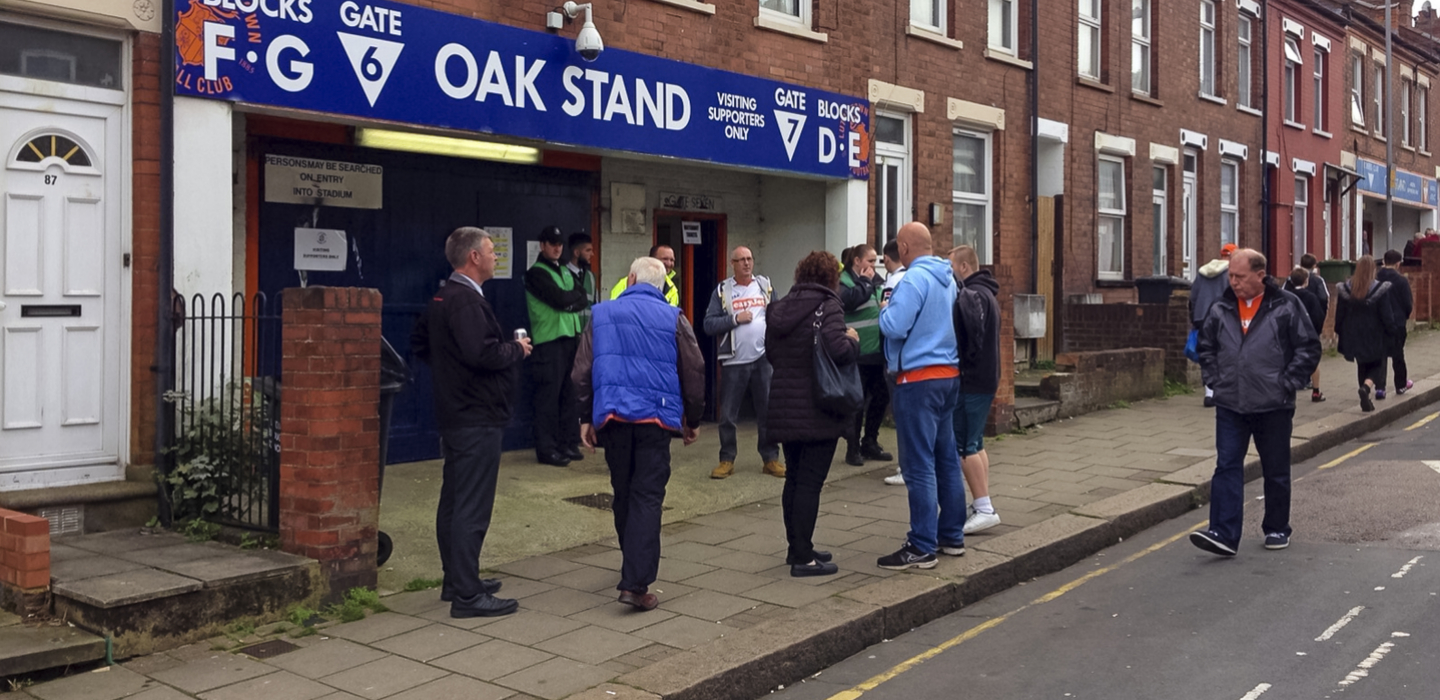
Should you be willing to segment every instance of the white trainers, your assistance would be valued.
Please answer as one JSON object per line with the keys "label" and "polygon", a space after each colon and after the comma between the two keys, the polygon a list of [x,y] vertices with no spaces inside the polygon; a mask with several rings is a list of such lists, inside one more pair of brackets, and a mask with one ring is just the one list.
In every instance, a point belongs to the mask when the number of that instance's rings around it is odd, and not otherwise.
{"label": "white trainers", "polygon": [[895,474],[885,477],[883,481],[888,485],[905,485],[905,480],[899,469],[897,467]]}
{"label": "white trainers", "polygon": [[982,513],[974,510],[967,519],[963,528],[963,533],[967,535],[985,530],[1000,524],[1001,520],[997,513]]}

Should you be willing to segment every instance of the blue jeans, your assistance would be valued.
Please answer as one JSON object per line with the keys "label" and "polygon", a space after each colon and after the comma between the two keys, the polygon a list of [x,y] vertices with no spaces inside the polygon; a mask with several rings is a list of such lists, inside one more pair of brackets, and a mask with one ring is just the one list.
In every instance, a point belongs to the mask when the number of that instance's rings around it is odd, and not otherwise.
{"label": "blue jeans", "polygon": [[1244,496],[1244,463],[1252,435],[1262,465],[1265,513],[1262,525],[1263,533],[1291,535],[1290,518],[1291,486],[1290,443],[1293,426],[1294,408],[1254,414],[1242,414],[1216,406],[1216,434],[1217,464],[1211,488],[1210,528],[1226,545],[1238,546],[1242,531]]}
{"label": "blue jeans", "polygon": [[963,528],[966,515],[966,502],[960,462],[952,423],[959,396],[959,378],[929,380],[896,385],[893,404],[901,468],[908,492],[911,523],[907,539],[913,547],[925,553],[934,553],[940,544],[958,545],[963,543]]}

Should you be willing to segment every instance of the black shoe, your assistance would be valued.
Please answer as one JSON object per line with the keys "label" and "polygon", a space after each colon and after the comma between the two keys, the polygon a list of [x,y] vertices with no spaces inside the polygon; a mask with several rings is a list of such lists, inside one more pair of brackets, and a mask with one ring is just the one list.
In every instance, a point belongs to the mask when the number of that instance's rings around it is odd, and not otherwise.
{"label": "black shoe", "polygon": [[1368,385],[1359,387],[1358,392],[1360,400],[1360,405],[1362,412],[1370,412],[1374,411],[1375,407],[1371,397],[1370,387]]}
{"label": "black shoe", "polygon": [[451,604],[450,617],[460,619],[478,617],[494,617],[512,614],[518,610],[518,600],[498,598],[488,594],[481,594],[472,601],[457,600]]}
{"label": "black shoe", "polygon": [[1289,543],[1289,536],[1281,533],[1270,533],[1265,536],[1264,543],[1264,547],[1269,550],[1279,550],[1287,548]]}
{"label": "black shoe", "polygon": [[833,563],[820,561],[817,559],[815,563],[797,564],[791,565],[791,577],[810,577],[832,575],[838,573],[838,566]]}
{"label": "black shoe", "polygon": [[[817,550],[812,550],[812,560],[824,563],[832,562],[833,557],[831,553],[827,551]],[[793,565],[791,566],[804,562],[798,562],[795,560],[787,557],[786,565]]]}
{"label": "black shoe", "polygon": [[[480,579],[480,589],[482,593],[489,595],[493,595],[499,592],[502,586],[502,582],[498,579]],[[443,588],[439,599],[444,602],[452,602],[454,598],[453,590],[447,588]]]}
{"label": "black shoe", "polygon": [[934,553],[923,553],[907,541],[903,547],[895,553],[877,559],[877,566],[884,569],[901,571],[913,568],[929,569],[936,567],[937,559]]}
{"label": "black shoe", "polygon": [[537,452],[536,457],[537,462],[547,465],[559,467],[566,467],[571,462],[565,455],[557,451],[549,452]]}
{"label": "black shoe", "polygon": [[845,459],[845,464],[852,466],[864,466],[865,462],[860,448],[851,442],[847,448]]}
{"label": "black shoe", "polygon": [[559,450],[559,454],[571,461],[581,461],[584,459],[584,455],[578,446],[571,445]]}
{"label": "black shoe", "polygon": [[893,455],[882,448],[877,442],[867,441],[862,444],[861,449],[862,457],[867,460],[889,462],[894,460]]}
{"label": "black shoe", "polygon": [[641,611],[648,611],[653,609],[658,606],[658,597],[654,594],[648,593],[641,593],[629,591],[621,591],[618,597],[618,602],[631,606]]}
{"label": "black shoe", "polygon": [[1213,408],[1215,405],[1213,397],[1208,396],[1203,399],[1203,404],[1205,408]]}
{"label": "black shoe", "polygon": [[1192,544],[1198,548],[1211,553],[1223,556],[1232,557],[1237,553],[1234,547],[1225,543],[1212,531],[1198,531],[1190,533],[1189,538]]}
{"label": "black shoe", "polygon": [[1311,400],[1316,403],[1320,402],[1324,402],[1326,399],[1325,395],[1320,390],[1316,389],[1312,391]]}

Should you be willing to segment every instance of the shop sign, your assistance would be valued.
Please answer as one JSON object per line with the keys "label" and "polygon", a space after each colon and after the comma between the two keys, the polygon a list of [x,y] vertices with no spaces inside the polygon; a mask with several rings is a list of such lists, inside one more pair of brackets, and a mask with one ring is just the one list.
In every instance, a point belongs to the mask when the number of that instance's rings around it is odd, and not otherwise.
{"label": "shop sign", "polygon": [[[1394,199],[1418,203],[1427,203],[1433,206],[1437,203],[1435,195],[1438,183],[1434,180],[1396,169],[1394,176],[1393,195]],[[1382,195],[1386,194],[1385,181],[1385,168],[1384,164],[1364,159],[1357,159],[1357,172],[1362,176],[1357,187],[1362,190]]]}
{"label": "shop sign", "polygon": [[342,271],[346,269],[348,247],[346,232],[341,230],[308,228],[296,228],[294,235],[295,246],[294,255],[294,269],[304,271]]}
{"label": "shop sign", "polygon": [[870,105],[865,99],[609,48],[593,62],[582,61],[569,38],[392,2],[321,2],[307,0],[176,0],[176,94],[539,140],[557,144],[622,151],[838,178],[869,178]]}
{"label": "shop sign", "polygon": [[323,206],[369,209],[381,209],[383,166],[277,155],[265,156],[265,201]]}
{"label": "shop sign", "polygon": [[697,194],[682,194],[666,192],[659,192],[660,201],[658,209],[677,211],[719,212],[723,206],[723,198]]}

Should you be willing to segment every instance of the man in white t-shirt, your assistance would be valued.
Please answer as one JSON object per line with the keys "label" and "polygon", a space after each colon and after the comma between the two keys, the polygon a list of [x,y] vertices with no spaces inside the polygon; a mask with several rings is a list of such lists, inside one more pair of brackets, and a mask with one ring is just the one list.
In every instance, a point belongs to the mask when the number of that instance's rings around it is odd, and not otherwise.
{"label": "man in white t-shirt", "polygon": [[705,333],[720,340],[716,357],[722,364],[718,411],[720,422],[719,433],[721,441],[718,466],[712,471],[711,478],[722,479],[732,475],[737,451],[735,424],[743,397],[748,393],[755,409],[758,429],[758,449],[764,463],[762,472],[778,477],[785,477],[785,466],[779,462],[779,445],[766,437],[768,397],[772,369],[765,355],[765,312],[773,293],[769,278],[753,274],[754,262],[750,249],[742,246],[734,249],[730,258],[733,275],[722,282],[711,297],[703,323]]}

